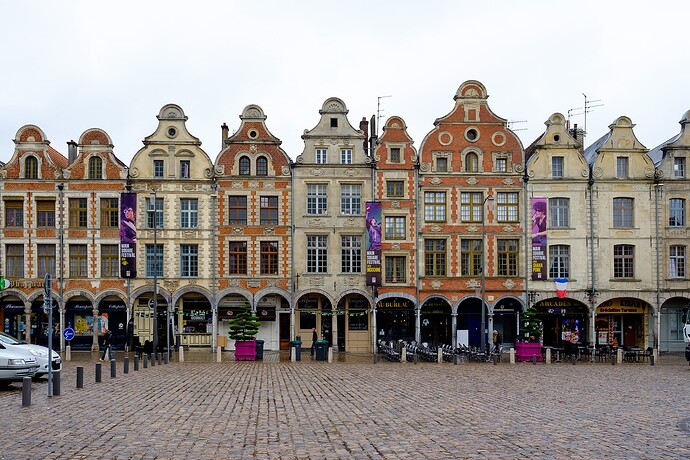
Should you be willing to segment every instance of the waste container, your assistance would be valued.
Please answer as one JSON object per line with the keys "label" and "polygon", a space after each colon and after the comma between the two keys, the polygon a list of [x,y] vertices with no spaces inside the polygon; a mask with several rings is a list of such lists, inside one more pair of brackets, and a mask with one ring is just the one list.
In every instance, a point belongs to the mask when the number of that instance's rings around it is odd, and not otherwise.
{"label": "waste container", "polygon": [[327,360],[327,355],[328,341],[326,340],[318,340],[315,342],[315,346],[316,360],[319,361],[323,361]]}
{"label": "waste container", "polygon": [[295,351],[295,359],[296,361],[300,361],[301,349],[301,341],[297,340],[292,340],[294,341],[290,341],[290,347],[289,354],[290,352],[290,357],[292,357],[292,350],[294,347]]}
{"label": "waste container", "polygon": [[256,360],[263,360],[264,340],[256,340]]}
{"label": "waste container", "polygon": [[[690,345],[687,345],[685,349],[685,354],[686,360],[690,361]],[[650,353],[653,353],[653,351],[650,351]]]}

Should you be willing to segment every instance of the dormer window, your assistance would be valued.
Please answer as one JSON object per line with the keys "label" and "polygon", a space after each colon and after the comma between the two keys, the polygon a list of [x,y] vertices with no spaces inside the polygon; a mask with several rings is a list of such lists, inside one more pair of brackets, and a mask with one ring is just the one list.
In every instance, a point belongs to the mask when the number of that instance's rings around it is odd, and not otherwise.
{"label": "dormer window", "polygon": [[181,160],[180,163],[180,178],[184,179],[188,179],[191,177],[190,168],[191,168],[190,164],[190,160]]}
{"label": "dormer window", "polygon": [[256,175],[259,176],[267,176],[268,174],[268,162],[267,158],[262,156],[257,159],[256,166]]}
{"label": "dormer window", "polygon": [[99,156],[94,156],[89,159],[88,174],[88,179],[102,179],[102,160]]}
{"label": "dormer window", "polygon": [[337,128],[338,126],[338,119],[336,118],[330,118],[330,127],[333,128]]}
{"label": "dormer window", "polygon": [[478,157],[476,153],[471,152],[466,155],[465,160],[465,171],[468,172],[478,172]]}
{"label": "dormer window", "polygon": [[156,178],[162,178],[164,175],[164,161],[162,160],[154,160],[153,163],[153,176]]}
{"label": "dormer window", "polygon": [[244,156],[240,158],[239,163],[239,174],[242,175],[250,175],[251,171],[250,160],[248,157]]}
{"label": "dormer window", "polygon": [[38,179],[38,161],[36,157],[32,156],[28,156],[25,161],[25,179]]}

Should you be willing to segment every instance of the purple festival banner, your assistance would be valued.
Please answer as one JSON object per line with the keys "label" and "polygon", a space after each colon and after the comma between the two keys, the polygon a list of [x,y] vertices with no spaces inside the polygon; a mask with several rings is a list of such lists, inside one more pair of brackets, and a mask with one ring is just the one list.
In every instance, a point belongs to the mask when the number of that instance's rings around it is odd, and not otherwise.
{"label": "purple festival banner", "polygon": [[543,280],[547,279],[547,263],[546,258],[547,236],[547,199],[544,197],[533,197],[531,201],[532,205],[532,280]]}
{"label": "purple festival banner", "polygon": [[136,278],[136,240],[137,236],[136,225],[136,209],[137,211],[136,201],[137,195],[134,193],[122,193],[120,200],[121,211],[120,230],[120,252],[121,278]]}
{"label": "purple festival banner", "polygon": [[381,202],[365,202],[366,236],[366,285],[371,286],[381,286],[381,245],[382,235],[381,212]]}

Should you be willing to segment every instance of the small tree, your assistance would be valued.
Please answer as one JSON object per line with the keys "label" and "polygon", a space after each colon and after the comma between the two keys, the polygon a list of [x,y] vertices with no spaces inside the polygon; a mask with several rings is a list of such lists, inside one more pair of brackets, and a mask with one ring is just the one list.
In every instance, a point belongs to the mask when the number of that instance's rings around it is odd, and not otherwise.
{"label": "small tree", "polygon": [[234,340],[239,341],[250,341],[254,339],[259,330],[260,322],[258,318],[248,305],[244,305],[236,316],[229,321],[229,329],[230,327],[229,337]]}
{"label": "small tree", "polygon": [[520,319],[520,327],[521,337],[523,340],[530,341],[539,342],[543,331],[542,321],[537,318],[537,311],[535,307],[531,305],[522,315]]}

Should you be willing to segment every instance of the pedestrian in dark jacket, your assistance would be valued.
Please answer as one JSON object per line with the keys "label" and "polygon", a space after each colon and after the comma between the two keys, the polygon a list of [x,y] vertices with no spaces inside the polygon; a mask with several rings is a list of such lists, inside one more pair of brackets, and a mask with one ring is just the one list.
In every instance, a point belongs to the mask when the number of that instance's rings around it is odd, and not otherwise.
{"label": "pedestrian in dark jacket", "polygon": [[109,359],[112,360],[112,351],[111,344],[112,336],[112,332],[108,329],[105,333],[103,339],[103,344],[104,346],[102,355],[100,361],[104,361],[106,356],[106,353],[109,353]]}

